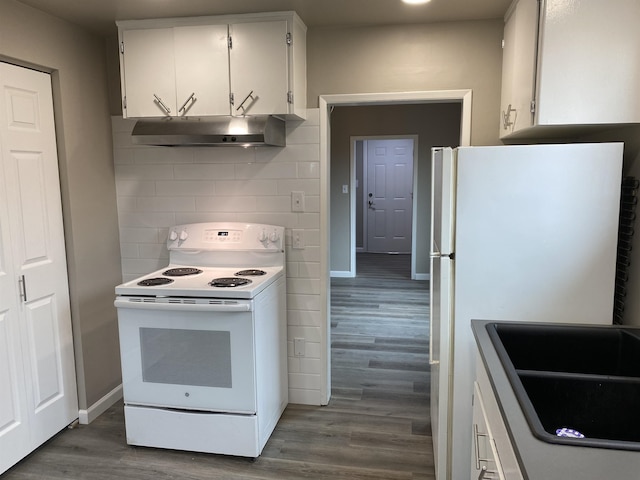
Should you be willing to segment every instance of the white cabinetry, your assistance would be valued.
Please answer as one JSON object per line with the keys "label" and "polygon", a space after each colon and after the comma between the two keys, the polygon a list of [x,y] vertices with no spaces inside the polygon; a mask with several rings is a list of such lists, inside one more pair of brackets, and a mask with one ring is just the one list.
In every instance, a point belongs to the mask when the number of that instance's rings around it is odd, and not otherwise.
{"label": "white cabinetry", "polygon": [[121,31],[121,72],[123,84],[123,110],[128,117],[153,117],[199,115],[229,115],[229,69],[227,55],[227,25],[204,25],[184,27],[125,29]]}
{"label": "white cabinetry", "polygon": [[591,0],[515,0],[508,11],[505,20],[500,130],[500,138],[518,138],[555,136],[559,133],[573,133],[615,124],[640,123],[640,117],[640,69],[636,68],[636,59],[640,57],[640,29],[636,28],[640,15],[640,3],[636,0],[612,0],[608,2],[595,2]]}
{"label": "white cabinetry", "polygon": [[470,480],[480,480],[524,480],[508,432],[500,412],[499,407],[481,358],[477,355],[476,363],[477,367],[476,378],[474,385],[473,410],[473,447]]}
{"label": "white cabinetry", "polygon": [[123,115],[129,118],[225,115],[246,115],[270,114],[304,118],[306,106],[306,27],[294,12],[283,13],[132,21],[118,21],[121,55],[121,83],[123,103]]}

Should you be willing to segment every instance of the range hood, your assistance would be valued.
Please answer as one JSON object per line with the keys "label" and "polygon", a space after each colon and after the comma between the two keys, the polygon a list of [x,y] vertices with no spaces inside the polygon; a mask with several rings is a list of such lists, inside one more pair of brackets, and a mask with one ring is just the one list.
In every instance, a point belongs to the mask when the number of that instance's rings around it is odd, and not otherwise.
{"label": "range hood", "polygon": [[134,144],[165,146],[239,146],[243,147],[254,146],[285,146],[286,142],[285,120],[272,116],[247,116],[243,117],[221,116],[197,117],[148,119],[139,120],[135,125],[132,132],[132,140]]}

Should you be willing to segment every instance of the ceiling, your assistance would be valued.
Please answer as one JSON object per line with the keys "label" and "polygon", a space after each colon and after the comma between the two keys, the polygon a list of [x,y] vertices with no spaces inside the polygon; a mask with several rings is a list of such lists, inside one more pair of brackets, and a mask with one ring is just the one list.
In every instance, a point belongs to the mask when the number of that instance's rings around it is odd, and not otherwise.
{"label": "ceiling", "polygon": [[100,35],[108,36],[116,33],[115,20],[231,14],[295,10],[308,27],[328,26],[410,24],[437,22],[502,18],[512,0],[435,0],[420,6],[405,5],[399,0],[54,0],[19,0],[20,2],[69,21]]}

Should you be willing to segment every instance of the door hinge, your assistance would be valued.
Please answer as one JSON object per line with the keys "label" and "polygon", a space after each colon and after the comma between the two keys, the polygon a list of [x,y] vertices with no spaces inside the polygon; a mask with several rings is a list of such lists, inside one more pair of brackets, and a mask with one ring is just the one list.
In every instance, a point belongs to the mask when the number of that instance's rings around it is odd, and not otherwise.
{"label": "door hinge", "polygon": [[530,104],[530,112],[531,114],[535,114],[536,108],[536,101],[534,100],[532,100]]}
{"label": "door hinge", "polygon": [[293,93],[292,91],[288,91],[287,94],[287,101],[289,104],[293,104],[294,102],[294,98]]}
{"label": "door hinge", "polygon": [[121,42],[120,46],[120,50],[123,55],[124,53],[124,42]]}
{"label": "door hinge", "polygon": [[127,98],[125,95],[123,98],[123,108],[126,109],[127,107]]}
{"label": "door hinge", "polygon": [[234,105],[234,93],[230,93],[229,96],[229,101],[232,106]]}
{"label": "door hinge", "polygon": [[292,35],[289,31],[286,35],[286,44],[289,46],[291,46],[293,42]]}
{"label": "door hinge", "polygon": [[232,37],[230,34],[228,37],[228,48],[231,49],[232,49]]}
{"label": "door hinge", "polygon": [[505,41],[506,40],[502,39],[501,44],[501,48],[504,49],[505,45]]}

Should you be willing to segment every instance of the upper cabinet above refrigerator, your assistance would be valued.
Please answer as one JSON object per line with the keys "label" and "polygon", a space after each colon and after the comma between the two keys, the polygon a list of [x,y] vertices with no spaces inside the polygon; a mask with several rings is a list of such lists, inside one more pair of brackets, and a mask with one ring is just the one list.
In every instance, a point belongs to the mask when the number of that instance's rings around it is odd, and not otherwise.
{"label": "upper cabinet above refrigerator", "polygon": [[306,118],[306,26],[294,12],[276,12],[272,13],[118,21],[123,116],[130,118],[174,117],[232,115],[275,115],[288,118]]}
{"label": "upper cabinet above refrigerator", "polygon": [[640,67],[640,30],[637,25],[640,18],[640,3],[636,0],[610,0],[606,2],[587,0],[514,0],[505,17],[500,125],[500,138],[505,142],[534,138],[547,138],[572,135],[609,128],[613,125],[640,123]]}

